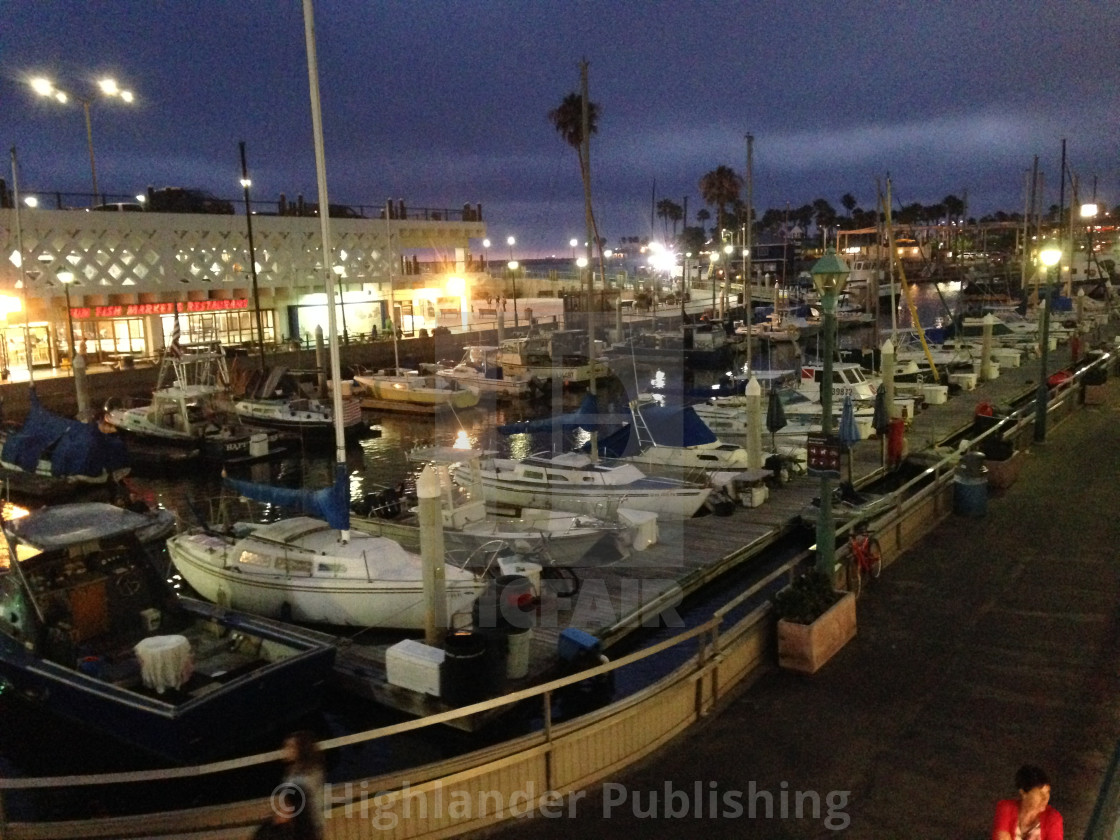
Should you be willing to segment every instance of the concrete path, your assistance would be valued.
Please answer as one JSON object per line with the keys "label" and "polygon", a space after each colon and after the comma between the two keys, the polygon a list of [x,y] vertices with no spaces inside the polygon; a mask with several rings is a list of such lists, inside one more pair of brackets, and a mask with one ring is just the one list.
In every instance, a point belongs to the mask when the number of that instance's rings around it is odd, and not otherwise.
{"label": "concrete path", "polygon": [[[774,671],[744,690],[714,716],[645,763],[588,792],[575,803],[575,816],[512,824],[488,836],[550,838],[815,838],[843,833],[858,840],[989,837],[995,800],[1014,795],[1013,774],[1025,762],[1041,764],[1054,780],[1052,802],[1065,816],[1066,838],[1085,838],[1120,738],[1120,520],[1117,515],[1120,468],[1120,382],[1110,380],[1108,404],[1084,408],[1050,430],[1050,440],[1028,452],[1019,482],[989,500],[985,518],[954,517],[884,571],[859,601],[858,636],[818,674],[809,677]],[[1103,797],[1104,813],[1093,840],[1113,838],[1118,811],[1114,793]]]}

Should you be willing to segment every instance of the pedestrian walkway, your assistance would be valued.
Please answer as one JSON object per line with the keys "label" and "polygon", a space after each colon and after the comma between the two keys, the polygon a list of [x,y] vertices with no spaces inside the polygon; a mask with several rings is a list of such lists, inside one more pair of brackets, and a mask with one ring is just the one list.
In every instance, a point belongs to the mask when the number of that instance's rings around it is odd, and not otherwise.
{"label": "pedestrian walkway", "polygon": [[550,838],[789,838],[829,837],[840,831],[859,840],[930,838],[973,840],[989,837],[995,800],[1015,795],[1013,773],[1027,761],[1045,767],[1053,782],[1052,804],[1065,816],[1065,837],[1094,839],[1115,838],[1120,806],[1106,784],[1120,737],[1120,557],[1120,525],[1114,508],[1120,463],[1120,383],[1110,379],[1106,405],[1086,407],[1050,429],[1048,441],[1029,450],[1018,482],[990,500],[984,518],[953,517],[892,564],[858,601],[858,636],[815,676],[770,671],[702,724],[645,762],[594,788],[555,818],[536,816],[532,826],[514,823],[487,836]]}

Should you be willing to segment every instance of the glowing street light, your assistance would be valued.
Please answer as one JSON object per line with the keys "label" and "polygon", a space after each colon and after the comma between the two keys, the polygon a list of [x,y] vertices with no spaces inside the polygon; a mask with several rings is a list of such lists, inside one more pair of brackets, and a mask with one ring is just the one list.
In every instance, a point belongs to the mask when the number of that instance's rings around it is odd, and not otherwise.
{"label": "glowing street light", "polygon": [[1040,340],[1040,371],[1036,397],[1034,433],[1034,441],[1044,443],[1046,436],[1046,429],[1049,395],[1048,372],[1049,328],[1049,316],[1052,290],[1051,283],[1051,269],[1057,266],[1061,259],[1062,253],[1060,248],[1051,244],[1042,250],[1038,257],[1044,266],[1045,293],[1040,300],[1041,311]]}
{"label": "glowing street light", "polygon": [[[90,110],[92,100],[74,96],[82,104],[84,115],[91,168],[93,195],[93,205],[100,204],[95,161]],[[65,105],[69,103],[71,95],[58,87],[47,77],[36,77],[29,80],[29,85],[37,95],[54,100],[60,104]],[[121,88],[114,78],[103,78],[97,82],[97,86],[103,96],[120,100],[127,104],[134,103],[134,96],[131,91]]]}
{"label": "glowing street light", "polygon": [[[507,265],[510,272],[511,278],[514,307],[515,321],[515,328],[519,326],[519,322],[517,296],[517,284],[516,280],[519,263],[511,258]],[[513,237],[510,237],[508,241],[513,245]]]}

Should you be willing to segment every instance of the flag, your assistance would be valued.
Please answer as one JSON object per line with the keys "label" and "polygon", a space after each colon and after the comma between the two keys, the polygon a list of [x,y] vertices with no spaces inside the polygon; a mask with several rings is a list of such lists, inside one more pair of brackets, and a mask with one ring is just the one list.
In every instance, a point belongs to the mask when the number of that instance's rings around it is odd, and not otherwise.
{"label": "flag", "polygon": [[177,309],[175,312],[170,351],[174,356],[181,356],[183,352],[181,345],[181,332]]}

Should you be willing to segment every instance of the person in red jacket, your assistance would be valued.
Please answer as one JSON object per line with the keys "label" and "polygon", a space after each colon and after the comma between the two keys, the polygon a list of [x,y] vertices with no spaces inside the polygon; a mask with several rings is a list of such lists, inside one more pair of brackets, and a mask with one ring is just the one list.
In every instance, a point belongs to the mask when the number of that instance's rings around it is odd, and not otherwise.
{"label": "person in red jacket", "polygon": [[1015,783],[1019,793],[1018,798],[1001,800],[997,803],[991,840],[1063,840],[1063,822],[1061,814],[1049,804],[1051,788],[1047,774],[1040,768],[1033,765],[1023,765],[1016,774]]}

